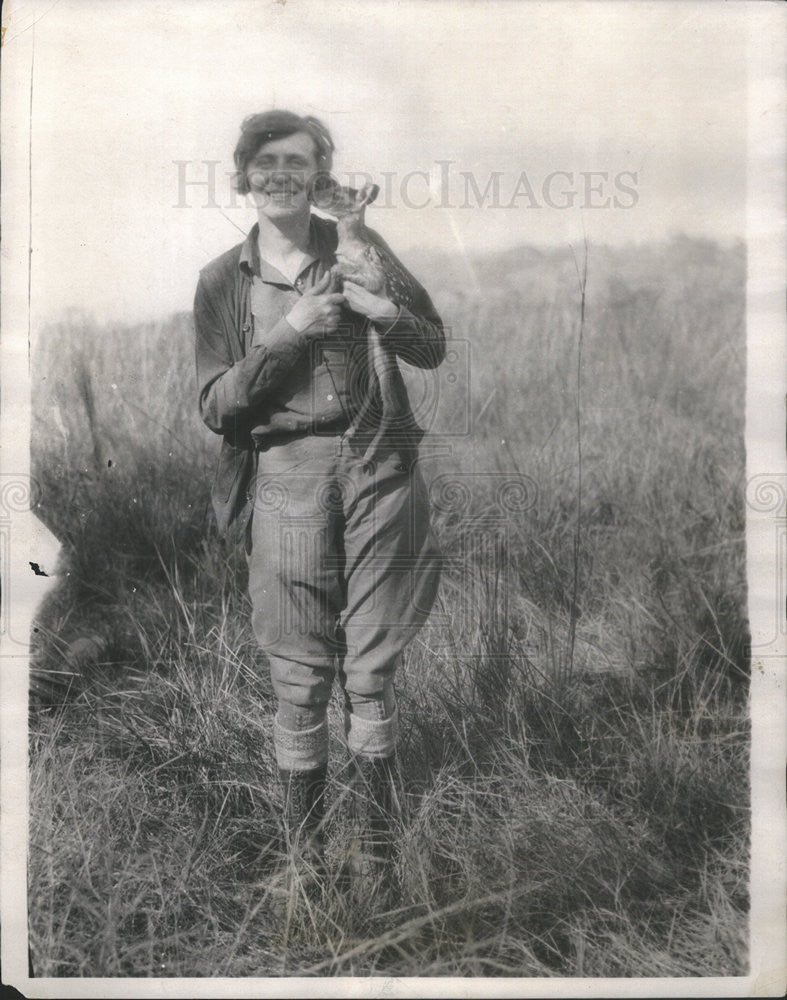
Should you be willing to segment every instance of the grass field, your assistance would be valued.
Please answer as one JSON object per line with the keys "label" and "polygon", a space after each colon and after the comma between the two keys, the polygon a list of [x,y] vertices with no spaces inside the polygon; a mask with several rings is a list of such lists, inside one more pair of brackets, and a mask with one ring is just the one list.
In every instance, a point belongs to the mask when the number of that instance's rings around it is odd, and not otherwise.
{"label": "grass field", "polygon": [[[578,277],[571,253],[522,249],[480,259],[466,272],[437,257],[413,261],[462,351],[470,343],[470,384],[441,375],[441,428],[454,426],[469,407],[473,433],[450,439],[451,453],[424,463],[425,477],[437,478],[434,523],[445,552],[457,557],[445,572],[433,621],[409,647],[399,686],[405,790],[397,837],[398,898],[394,910],[348,906],[338,888],[316,902],[284,878],[276,847],[279,809],[270,732],[274,707],[265,664],[251,637],[242,553],[216,538],[207,496],[218,444],[196,419],[190,316],[130,327],[99,325],[74,315],[39,332],[35,349],[34,472],[43,489],[42,515],[64,544],[63,578],[39,614],[31,703],[30,939],[35,973],[48,976],[378,975],[429,976],[683,976],[744,974],[748,961],[748,636],[745,589],[743,436],[745,264],[743,249],[675,236],[669,243],[616,250],[590,246],[581,357]],[[331,715],[334,766],[342,764],[337,700]],[[339,821],[329,830],[329,854],[337,855],[343,832]],[[98,663],[76,639],[98,635]]]}

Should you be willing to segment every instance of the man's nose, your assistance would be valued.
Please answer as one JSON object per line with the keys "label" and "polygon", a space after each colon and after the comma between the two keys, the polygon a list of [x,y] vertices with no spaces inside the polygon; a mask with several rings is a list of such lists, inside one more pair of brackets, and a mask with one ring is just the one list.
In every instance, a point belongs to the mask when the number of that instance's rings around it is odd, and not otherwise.
{"label": "man's nose", "polygon": [[275,172],[274,179],[278,182],[282,182],[294,187],[303,187],[306,182],[306,176],[303,170],[291,168],[281,168]]}

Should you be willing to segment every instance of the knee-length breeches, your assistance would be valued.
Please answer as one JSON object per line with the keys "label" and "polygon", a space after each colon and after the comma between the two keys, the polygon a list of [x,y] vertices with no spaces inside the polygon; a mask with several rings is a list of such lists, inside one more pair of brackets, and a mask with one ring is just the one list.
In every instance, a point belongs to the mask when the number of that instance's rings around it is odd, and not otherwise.
{"label": "knee-length breeches", "polygon": [[249,587],[253,608],[253,630],[269,661],[276,698],[295,706],[316,707],[327,704],[336,672],[349,700],[381,699],[401,653],[428,616],[437,593],[441,554],[431,531],[426,487],[416,461],[403,461],[398,451],[372,463],[364,463],[340,437],[308,436],[260,454],[255,486],[249,561]]}

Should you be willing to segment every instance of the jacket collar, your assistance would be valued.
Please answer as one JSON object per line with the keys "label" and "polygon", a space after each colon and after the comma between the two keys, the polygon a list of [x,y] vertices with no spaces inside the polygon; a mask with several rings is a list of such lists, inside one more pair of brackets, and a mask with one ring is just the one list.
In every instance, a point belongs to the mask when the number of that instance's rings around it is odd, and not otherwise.
{"label": "jacket collar", "polygon": [[[336,223],[313,214],[310,216],[309,245],[304,260],[304,267],[316,260],[321,259],[327,264],[332,264],[337,242]],[[239,267],[243,275],[249,279],[256,275],[264,280],[273,281],[282,280],[277,270],[260,258],[258,243],[259,224],[255,223],[241,246],[239,261]]]}

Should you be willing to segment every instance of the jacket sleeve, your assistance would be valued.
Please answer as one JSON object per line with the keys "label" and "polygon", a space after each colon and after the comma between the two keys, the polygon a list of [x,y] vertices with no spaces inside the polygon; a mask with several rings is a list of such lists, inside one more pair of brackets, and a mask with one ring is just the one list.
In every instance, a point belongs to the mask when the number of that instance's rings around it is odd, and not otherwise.
{"label": "jacket sleeve", "polygon": [[200,415],[210,429],[218,434],[237,435],[240,428],[249,426],[257,409],[265,403],[269,393],[279,385],[302,357],[306,341],[283,316],[268,334],[266,346],[251,346],[240,360],[234,360],[231,347],[233,321],[228,308],[222,308],[222,298],[202,273],[197,286],[194,303],[194,318],[196,337],[196,363]]}
{"label": "jacket sleeve", "polygon": [[387,319],[379,325],[379,333],[383,340],[392,344],[402,360],[417,367],[431,369],[437,368],[444,359],[446,351],[445,333],[442,321],[425,289],[401,263],[379,234],[369,230],[370,235],[404,272],[411,282],[414,292],[410,307],[399,306],[397,315],[392,322]]}

